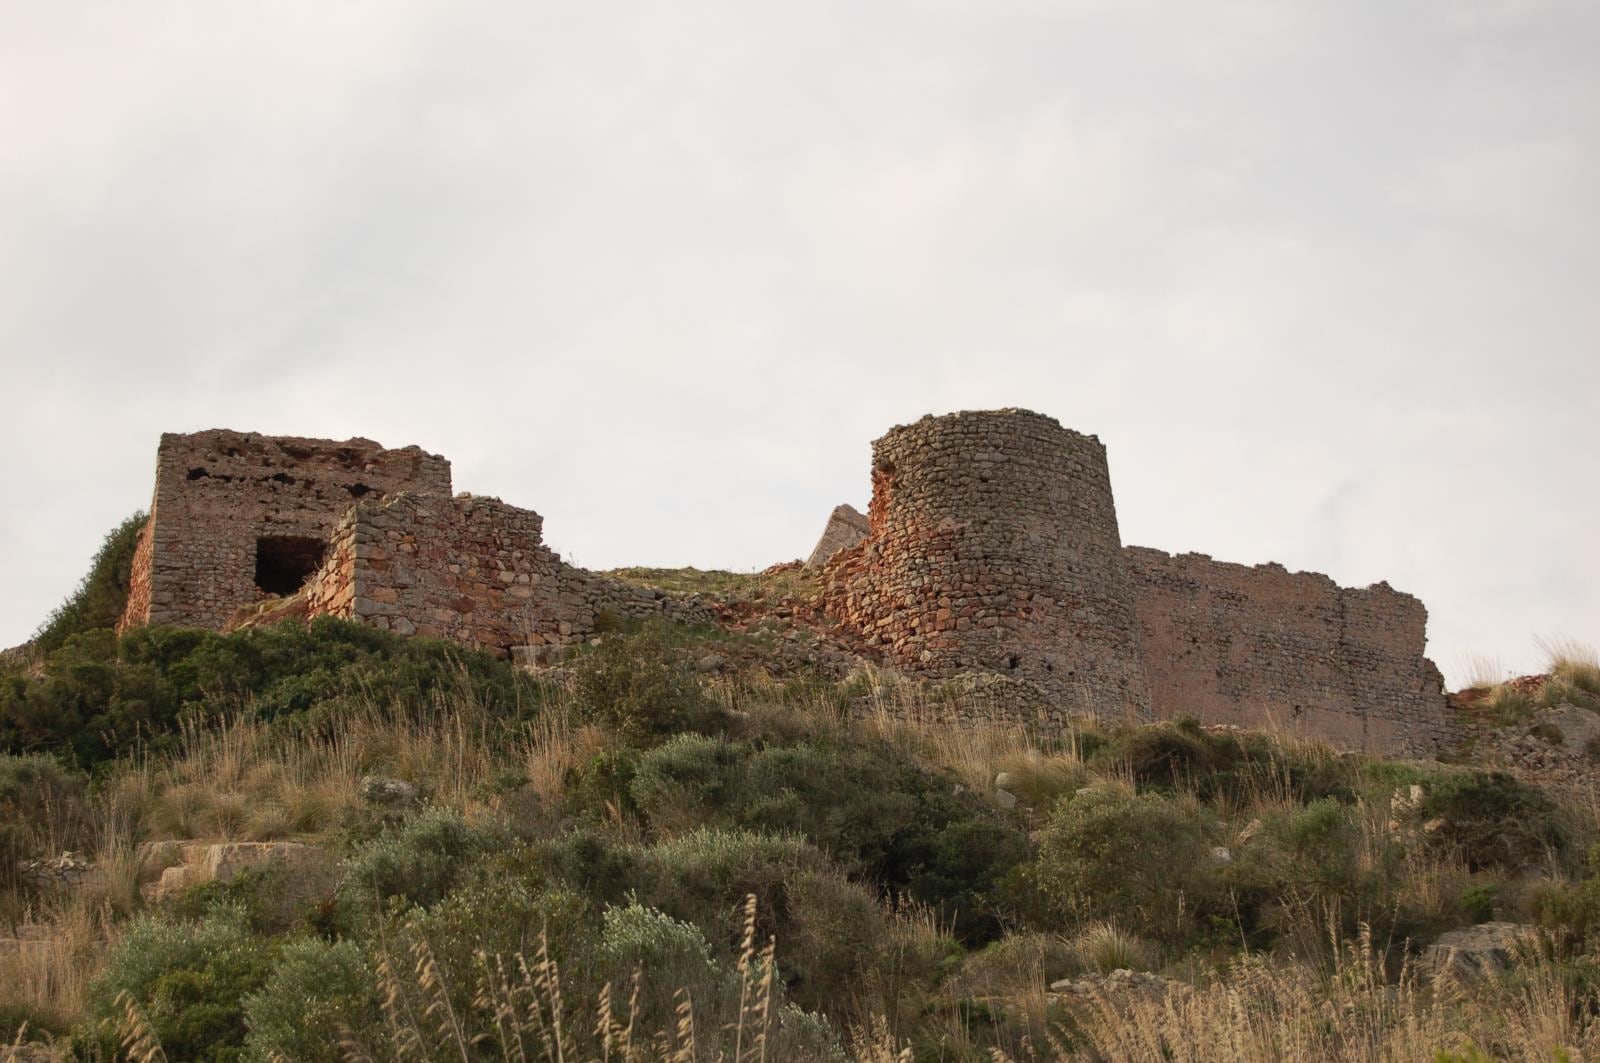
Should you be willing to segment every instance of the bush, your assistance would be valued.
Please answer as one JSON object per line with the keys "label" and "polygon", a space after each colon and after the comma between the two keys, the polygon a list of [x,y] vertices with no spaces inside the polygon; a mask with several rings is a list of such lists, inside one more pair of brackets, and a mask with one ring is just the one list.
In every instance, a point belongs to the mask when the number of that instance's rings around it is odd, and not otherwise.
{"label": "bush", "polygon": [[701,824],[801,835],[847,867],[870,875],[888,890],[909,892],[915,899],[942,906],[967,936],[981,940],[999,932],[992,895],[999,881],[1028,855],[1023,832],[972,795],[955,795],[950,780],[933,775],[884,744],[811,741],[761,746],[685,734],[639,756],[628,789],[636,807],[655,825],[677,830]]}
{"label": "bush", "polygon": [[34,645],[40,652],[49,653],[60,647],[72,636],[93,630],[113,628],[119,621],[126,605],[130,585],[132,561],[139,537],[145,525],[146,515],[141,511],[129,517],[107,534],[91,563],[89,571],[66,601],[53,612],[34,636]]}
{"label": "bush", "polygon": [[119,639],[111,631],[95,630],[72,636],[43,660],[41,674],[0,676],[0,752],[51,751],[85,767],[100,764],[141,743],[158,752],[175,748],[180,721],[186,716],[213,717],[245,709],[264,718],[314,726],[341,712],[376,704],[399,715],[431,714],[445,697],[481,705],[499,720],[516,720],[538,705],[537,685],[506,663],[437,639],[408,639],[352,622],[321,616],[308,625],[287,623],[221,635],[193,629],[161,627],[135,628]]}
{"label": "bush", "polygon": [[347,861],[345,881],[341,891],[347,900],[386,902],[396,897],[411,905],[427,907],[440,900],[471,871],[474,860],[494,848],[502,840],[498,830],[471,826],[454,810],[428,809],[367,843]]}
{"label": "bush", "polygon": [[1169,723],[1122,728],[1093,753],[1093,760],[1103,767],[1127,770],[1138,786],[1170,793],[1188,789],[1203,800],[1223,799],[1237,804],[1262,793],[1281,794],[1303,803],[1329,797],[1348,802],[1355,798],[1357,775],[1351,766],[1322,747],[1287,746],[1260,732],[1208,731],[1190,717]]}
{"label": "bush", "polygon": [[700,687],[698,677],[686,652],[669,641],[660,624],[647,624],[636,635],[607,635],[598,646],[580,655],[574,665],[579,718],[605,725],[628,742],[648,743],[674,733],[695,728],[706,722],[713,710]]}
{"label": "bush", "polygon": [[221,909],[196,923],[174,922],[151,916],[137,917],[107,955],[105,967],[89,988],[89,1011],[94,1024],[88,1034],[108,1056],[114,1056],[124,1013],[118,998],[126,992],[138,1005],[169,1059],[224,1061],[240,1060],[246,1033],[244,1000],[264,986],[272,966],[272,949],[249,934],[242,913]]}
{"label": "bush", "polygon": [[1437,822],[1437,826],[1427,834],[1433,847],[1458,852],[1470,870],[1499,869],[1513,871],[1541,865],[1553,856],[1558,862],[1571,863],[1574,854],[1571,833],[1554,802],[1542,791],[1502,772],[1462,772],[1440,776],[1425,784],[1424,797],[1417,814],[1422,823]]}
{"label": "bush", "polygon": [[[636,903],[606,909],[597,957],[602,978],[612,984],[614,999],[628,999],[630,981],[636,970],[641,976],[639,1018],[644,1029],[666,1028],[674,1012],[674,996],[680,988],[688,991],[695,1003],[729,1011],[737,1011],[738,989],[737,976],[713,960],[709,944],[698,927]],[[731,996],[733,1008],[727,1008]]]}
{"label": "bush", "polygon": [[1188,930],[1196,908],[1206,906],[1219,890],[1207,839],[1207,825],[1196,813],[1153,795],[1128,796],[1106,790],[1062,800],[1041,833],[1038,856],[1031,873],[1036,889],[1054,916],[1070,924],[1102,919],[1140,928],[1159,938],[1177,938]]}
{"label": "bush", "polygon": [[360,947],[350,940],[330,943],[317,939],[298,939],[283,946],[264,987],[244,999],[247,1056],[253,1060],[293,1059],[302,1063],[340,1063],[348,1057],[339,1044],[344,1038],[376,1027],[381,1009],[377,980]]}

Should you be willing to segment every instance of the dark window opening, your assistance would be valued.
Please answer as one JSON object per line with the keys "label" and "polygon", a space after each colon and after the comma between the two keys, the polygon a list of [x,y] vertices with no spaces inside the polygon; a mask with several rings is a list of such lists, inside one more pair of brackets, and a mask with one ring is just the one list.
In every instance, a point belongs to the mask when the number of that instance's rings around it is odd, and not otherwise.
{"label": "dark window opening", "polygon": [[324,541],[315,538],[288,536],[262,537],[257,540],[255,582],[260,590],[269,594],[284,596],[291,595],[299,590],[320,565],[325,549]]}
{"label": "dark window opening", "polygon": [[1020,665],[1020,657],[1016,655],[1010,655],[1008,658],[1008,668],[1015,671]]}
{"label": "dark window opening", "polygon": [[363,483],[356,483],[348,487],[347,490],[352,497],[359,499],[372,492],[373,488]]}
{"label": "dark window opening", "polygon": [[191,468],[187,474],[187,480],[192,481],[200,479],[209,475],[206,469],[202,468]]}
{"label": "dark window opening", "polygon": [[291,484],[295,481],[287,473],[279,472],[270,477],[271,480],[283,484]]}

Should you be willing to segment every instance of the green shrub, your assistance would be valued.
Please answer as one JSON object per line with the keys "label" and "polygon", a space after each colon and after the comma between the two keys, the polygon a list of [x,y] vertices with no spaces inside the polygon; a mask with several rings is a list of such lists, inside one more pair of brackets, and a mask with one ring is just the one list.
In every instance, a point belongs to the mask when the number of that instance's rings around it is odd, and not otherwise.
{"label": "green shrub", "polygon": [[119,639],[109,630],[94,630],[74,635],[43,659],[41,674],[0,676],[0,752],[51,751],[87,767],[123,754],[137,742],[156,752],[176,748],[178,727],[185,716],[213,717],[247,709],[261,717],[312,727],[351,709],[377,705],[399,715],[428,715],[445,699],[482,705],[493,718],[513,722],[536,710],[540,696],[533,680],[488,655],[435,639],[408,639],[352,622],[321,616],[308,625],[287,623],[221,635],[189,628],[137,627]]}
{"label": "green shrub", "polygon": [[66,601],[54,611],[34,636],[34,645],[40,652],[49,653],[58,648],[74,635],[97,629],[113,628],[121,618],[128,597],[133,556],[147,516],[141,511],[129,517],[107,534],[91,563],[89,571]]}
{"label": "green shrub", "polygon": [[124,1011],[117,1001],[124,991],[137,1003],[170,1060],[229,1061],[241,1058],[246,1032],[243,1001],[264,986],[272,966],[272,948],[249,934],[242,914],[222,909],[197,922],[175,922],[152,916],[136,917],[106,957],[105,967],[89,988],[89,1012],[93,1025],[87,1034],[108,1055],[114,1055]]}
{"label": "green shrub", "polygon": [[993,895],[999,881],[1028,855],[1023,831],[970,794],[957,795],[949,779],[931,774],[885,744],[811,740],[759,746],[697,735],[684,734],[638,756],[628,790],[634,805],[654,824],[675,830],[701,824],[802,836],[847,867],[870,875],[883,887],[942,907],[967,937],[979,940],[994,936],[999,927]]}
{"label": "green shrub", "polygon": [[[612,984],[615,997],[626,1000],[634,971],[641,973],[639,1018],[644,1029],[667,1028],[674,1011],[674,996],[678,989],[686,989],[697,1004],[730,1011],[737,1011],[738,987],[737,976],[712,958],[710,947],[700,928],[636,903],[606,909],[597,955],[602,978]],[[734,1006],[728,1009],[730,996]]]}
{"label": "green shrub", "polygon": [[348,900],[385,902],[396,897],[411,905],[426,907],[436,903],[471,872],[474,861],[502,841],[498,830],[471,826],[454,810],[433,808],[422,812],[367,843],[347,861],[343,894]]}
{"label": "green shrub", "polygon": [[635,635],[608,634],[599,645],[579,655],[574,666],[579,718],[600,723],[630,742],[647,743],[667,735],[699,727],[710,717],[713,708],[701,689],[694,666],[685,650],[671,641],[659,624],[647,624]]}
{"label": "green shrub", "polygon": [[1068,924],[1104,920],[1137,927],[1156,938],[1169,939],[1187,932],[1196,909],[1212,902],[1219,888],[1209,850],[1207,823],[1177,803],[1151,795],[1128,796],[1108,791],[1096,791],[1062,801],[1040,834],[1038,858],[1031,872],[1035,887],[1054,916]]}
{"label": "green shrub", "polygon": [[1470,870],[1500,869],[1514,871],[1540,865],[1553,856],[1558,862],[1570,862],[1574,854],[1571,833],[1555,804],[1544,792],[1505,773],[1472,771],[1442,775],[1424,785],[1424,797],[1417,814],[1422,823],[1436,825],[1427,835],[1433,847],[1458,852]]}
{"label": "green shrub", "polygon": [[290,941],[279,950],[277,960],[262,989],[244,999],[247,1056],[252,1060],[290,1059],[302,1063],[340,1063],[349,1057],[339,1044],[345,1037],[362,1033],[376,1027],[381,1010],[377,979],[360,947],[350,940],[331,943],[313,938]]}
{"label": "green shrub", "polygon": [[1206,800],[1224,799],[1236,804],[1262,793],[1281,794],[1304,803],[1330,797],[1343,801],[1355,799],[1357,775],[1353,767],[1324,748],[1286,746],[1263,732],[1208,731],[1190,717],[1169,723],[1119,728],[1104,744],[1095,748],[1092,759],[1103,767],[1126,770],[1138,786],[1170,793],[1185,789]]}

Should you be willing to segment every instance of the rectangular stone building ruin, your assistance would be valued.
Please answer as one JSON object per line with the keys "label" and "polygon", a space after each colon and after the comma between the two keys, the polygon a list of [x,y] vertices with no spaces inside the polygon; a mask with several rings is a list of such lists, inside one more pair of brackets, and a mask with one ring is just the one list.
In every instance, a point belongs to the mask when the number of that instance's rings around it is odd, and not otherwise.
{"label": "rectangular stone building ruin", "polygon": [[450,462],[414,446],[391,451],[366,438],[337,441],[216,430],[187,434],[163,434],[158,448],[155,490],[148,521],[135,550],[129,601],[121,625],[174,624],[221,630],[239,608],[269,596],[292,593],[320,566],[330,535],[347,510],[358,500],[405,491],[448,499],[451,493]]}
{"label": "rectangular stone building ruin", "polygon": [[159,446],[155,498],[135,553],[129,600],[120,627],[164,623],[220,630],[263,616],[338,616],[397,632],[442,637],[501,656],[536,656],[541,648],[585,639],[607,612],[622,619],[657,614],[705,622],[706,610],[567,565],[542,544],[542,517],[491,498],[452,496],[449,462],[413,446],[390,451],[364,438],[336,441],[212,430],[188,435],[164,435]]}

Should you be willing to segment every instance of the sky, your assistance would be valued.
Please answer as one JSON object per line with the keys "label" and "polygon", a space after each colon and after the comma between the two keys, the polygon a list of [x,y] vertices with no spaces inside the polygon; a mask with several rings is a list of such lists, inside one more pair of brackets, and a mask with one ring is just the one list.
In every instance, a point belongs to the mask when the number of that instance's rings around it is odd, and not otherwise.
{"label": "sky", "polygon": [[1386,580],[1429,606],[1429,652],[1456,685],[1473,672],[1538,670],[1541,638],[1600,643],[1600,209],[1600,6],[1589,0],[1015,0],[654,4],[389,0],[0,3],[0,646],[23,641],[73,588],[106,531],[150,500],[158,434],[215,427],[418,445],[453,459],[456,487],[540,511],[549,543],[577,564],[753,569],[808,553],[834,504],[867,502],[870,440],[925,413],[1021,405],[1106,442],[1124,542],[1328,573],[1349,586]]}

